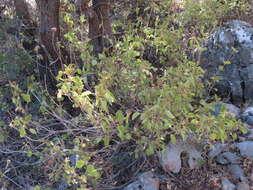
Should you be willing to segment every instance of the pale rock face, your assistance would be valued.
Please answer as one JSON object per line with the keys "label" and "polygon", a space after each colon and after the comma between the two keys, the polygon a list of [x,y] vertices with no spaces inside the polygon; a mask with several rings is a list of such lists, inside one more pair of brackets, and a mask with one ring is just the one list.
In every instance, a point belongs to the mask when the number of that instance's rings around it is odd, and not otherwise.
{"label": "pale rock face", "polygon": [[181,169],[182,163],[181,158],[181,154],[184,152],[188,154],[188,164],[191,170],[192,169],[199,168],[203,162],[203,158],[200,151],[197,150],[194,144],[190,144],[192,143],[188,141],[177,140],[177,142],[175,144],[171,143],[169,143],[168,147],[159,155],[160,157],[160,162],[164,170],[164,171],[168,172],[179,173]]}
{"label": "pale rock face", "polygon": [[149,171],[140,175],[136,181],[130,184],[123,189],[124,190],[158,190],[159,188],[160,183],[159,178],[155,177],[154,173],[150,171]]}
{"label": "pale rock face", "polygon": [[[213,91],[213,92],[224,98],[230,99],[231,102],[236,105],[240,105],[244,103],[251,104],[253,103],[253,33],[253,29],[251,25],[245,22],[237,20],[236,20],[225,23],[223,27],[219,28],[213,33],[210,36],[203,44],[204,51],[198,53],[198,60],[200,63],[200,65],[205,71],[204,81],[211,81],[218,92]],[[212,81],[213,76],[214,77],[219,78],[219,81]]]}
{"label": "pale rock face", "polygon": [[235,190],[236,188],[236,186],[230,182],[227,178],[223,178],[225,179],[222,179],[222,184],[223,190]]}

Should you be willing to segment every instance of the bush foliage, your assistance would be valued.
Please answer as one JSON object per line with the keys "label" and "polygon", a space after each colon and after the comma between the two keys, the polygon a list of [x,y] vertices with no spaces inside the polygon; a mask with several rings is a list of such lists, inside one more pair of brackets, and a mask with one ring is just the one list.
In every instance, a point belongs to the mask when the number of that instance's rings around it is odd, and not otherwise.
{"label": "bush foliage", "polygon": [[[1,118],[0,129],[0,183],[4,184],[1,189],[8,189],[8,179],[14,179],[14,186],[25,187],[19,180],[25,176],[32,176],[28,183],[37,190],[42,189],[51,189],[67,183],[71,189],[89,189],[104,188],[105,183],[119,185],[125,180],[114,181],[120,178],[108,178],[120,170],[121,174],[129,170],[131,163],[122,171],[122,163],[118,158],[125,159],[126,163],[152,156],[164,148],[169,141],[175,143],[177,138],[186,139],[190,136],[196,140],[211,143],[215,141],[224,141],[230,138],[236,138],[236,133],[239,128],[240,124],[223,110],[220,115],[214,116],[211,111],[219,100],[217,97],[208,97],[202,83],[203,71],[194,58],[193,51],[197,49],[201,51],[201,41],[207,37],[213,30],[228,18],[235,17],[243,13],[247,16],[250,7],[247,1],[225,0],[185,0],[179,1],[157,0],[137,0],[129,2],[118,2],[113,5],[113,36],[109,39],[111,46],[98,56],[94,56],[86,33],[87,29],[87,21],[84,15],[77,15],[75,5],[68,0],[64,0],[61,5],[68,8],[60,16],[64,35],[63,44],[70,54],[71,62],[57,75],[57,95],[53,97],[40,87],[36,74],[29,72],[35,70],[37,55],[33,55],[20,47],[16,47],[14,53],[10,54],[7,50],[1,51],[0,60],[0,71],[5,81],[0,92],[0,114]],[[64,107],[66,99],[71,100],[71,111],[65,111]],[[1,30],[0,35],[0,42],[5,41],[6,34]],[[11,44],[9,40],[2,48],[7,48]],[[113,171],[108,171],[109,164],[113,164]],[[18,45],[22,39],[18,39],[14,44]],[[130,4],[127,9],[124,3]]]}

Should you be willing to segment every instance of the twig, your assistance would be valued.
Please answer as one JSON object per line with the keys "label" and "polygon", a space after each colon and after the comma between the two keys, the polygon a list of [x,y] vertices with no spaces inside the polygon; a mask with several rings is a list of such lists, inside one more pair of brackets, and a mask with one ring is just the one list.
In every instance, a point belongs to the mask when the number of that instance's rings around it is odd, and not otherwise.
{"label": "twig", "polygon": [[10,181],[17,186],[22,189],[25,188],[19,184],[12,179],[7,176],[4,174],[3,173],[3,177],[4,177],[8,180]]}

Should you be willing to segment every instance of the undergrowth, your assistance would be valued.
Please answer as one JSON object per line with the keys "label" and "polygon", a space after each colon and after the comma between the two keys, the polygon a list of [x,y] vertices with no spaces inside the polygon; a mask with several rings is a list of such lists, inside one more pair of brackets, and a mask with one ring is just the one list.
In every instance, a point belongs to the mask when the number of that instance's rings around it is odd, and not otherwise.
{"label": "undergrowth", "polygon": [[[237,139],[236,133],[239,129],[244,131],[237,122],[223,110],[219,116],[215,116],[211,113],[219,99],[206,97],[205,90],[201,81],[204,72],[192,56],[194,50],[201,50],[201,42],[232,13],[238,14],[247,13],[249,6],[246,1],[227,0],[186,0],[178,5],[174,5],[172,1],[162,0],[151,0],[147,1],[137,0],[131,3],[131,8],[123,11],[120,3],[115,4],[113,26],[115,35],[110,38],[112,48],[106,49],[104,54],[97,56],[92,56],[92,47],[89,43],[86,32],[87,28],[87,21],[84,15],[76,15],[76,8],[70,1],[66,0],[62,2],[68,11],[61,13],[61,22],[65,24],[63,29],[64,43],[70,53],[72,62],[65,66],[64,70],[60,71],[57,77],[58,89],[56,97],[52,97],[40,87],[36,75],[31,73],[35,68],[37,63],[35,57],[20,46],[20,41],[6,40],[6,33],[0,31],[0,40],[2,44],[0,59],[1,84],[0,99],[0,114],[1,118],[0,129],[0,182],[3,190],[13,186],[17,189],[32,187],[37,190],[42,189],[52,189],[64,185],[71,189],[104,189],[118,185],[122,185],[144,168],[145,160],[155,156],[170,142],[175,143],[178,138],[187,139],[189,136],[197,141],[206,141],[210,143],[217,141],[223,142],[229,138]],[[64,101],[68,97],[79,114],[74,116],[63,109]],[[6,49],[12,49],[16,52],[11,52]],[[172,5],[177,6],[172,10]]]}

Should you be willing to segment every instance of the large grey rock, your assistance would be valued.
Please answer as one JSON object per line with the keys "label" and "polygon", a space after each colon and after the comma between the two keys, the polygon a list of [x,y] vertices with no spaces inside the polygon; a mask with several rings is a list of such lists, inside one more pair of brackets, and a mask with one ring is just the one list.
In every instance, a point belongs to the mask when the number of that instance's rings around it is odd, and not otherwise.
{"label": "large grey rock", "polygon": [[240,162],[240,157],[235,154],[236,153],[227,152],[225,152],[223,153],[218,156],[217,155],[216,161],[221,164],[239,164]]}
{"label": "large grey rock", "polygon": [[[235,20],[225,23],[224,26],[218,29],[203,43],[204,51],[199,53],[199,60],[201,67],[206,71],[204,76],[205,81],[212,81],[214,88],[218,90],[215,93],[223,97],[231,98],[230,99],[233,104],[239,105],[245,102],[249,103],[253,103],[253,84],[252,86],[253,78],[253,29],[250,24],[242,21]],[[218,77],[220,81],[215,81],[212,79]]]}
{"label": "large grey rock", "polygon": [[218,143],[214,145],[208,153],[208,157],[211,158],[213,158],[219,155],[227,146],[227,144],[224,144]]}
{"label": "large grey rock", "polygon": [[203,158],[200,151],[199,152],[193,143],[192,145],[190,141],[186,141],[178,140],[177,141],[175,144],[171,143],[169,143],[168,147],[159,155],[160,159],[160,162],[164,170],[167,172],[179,173],[181,168],[181,154],[184,152],[188,154],[188,162],[190,169],[192,169],[199,168],[203,162]]}
{"label": "large grey rock", "polygon": [[252,126],[253,126],[253,107],[248,107],[241,115],[240,117],[242,121],[246,123],[247,125]]}
{"label": "large grey rock", "polygon": [[140,175],[136,181],[130,184],[126,187],[125,186],[124,190],[158,190],[160,185],[159,178],[155,177],[153,173],[154,172],[148,171],[150,172],[146,172]]}
{"label": "large grey rock", "polygon": [[246,157],[252,160],[253,160],[253,141],[246,141],[238,143],[237,142],[236,146],[240,151],[240,153],[241,155]]}
{"label": "large grey rock", "polygon": [[250,187],[248,183],[244,182],[241,182],[237,184],[237,190],[250,190]]}
{"label": "large grey rock", "polygon": [[227,113],[236,118],[239,118],[240,116],[240,112],[241,112],[240,108],[239,108],[236,106],[232,104],[229,104],[220,102],[216,104],[213,111],[212,109],[211,111],[212,115],[217,116],[220,114],[221,114],[223,108],[227,109],[226,110],[226,114]]}
{"label": "large grey rock", "polygon": [[235,179],[238,179],[242,181],[247,181],[247,178],[245,176],[244,171],[239,165],[235,164],[230,164],[232,165],[228,165],[228,169],[229,171]]}
{"label": "large grey rock", "polygon": [[181,144],[177,143],[177,144],[170,143],[167,148],[167,149],[162,152],[160,156],[160,161],[163,168],[166,172],[168,172],[172,171],[174,173],[179,173],[179,172],[181,168],[181,154],[184,150],[184,148]]}
{"label": "large grey rock", "polygon": [[235,190],[236,188],[236,186],[230,182],[227,178],[223,178],[222,181],[222,186],[223,190]]}

